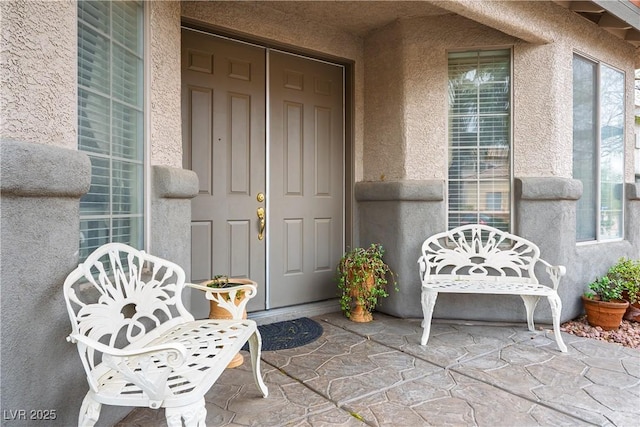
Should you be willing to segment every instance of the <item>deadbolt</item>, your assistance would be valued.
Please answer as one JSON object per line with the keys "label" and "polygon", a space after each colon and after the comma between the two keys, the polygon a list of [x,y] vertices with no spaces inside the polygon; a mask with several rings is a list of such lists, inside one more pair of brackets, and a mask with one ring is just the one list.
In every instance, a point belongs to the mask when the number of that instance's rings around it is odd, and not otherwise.
{"label": "deadbolt", "polygon": [[263,202],[265,200],[265,196],[264,193],[260,192],[261,193],[258,193],[257,197],[257,201],[259,202]]}

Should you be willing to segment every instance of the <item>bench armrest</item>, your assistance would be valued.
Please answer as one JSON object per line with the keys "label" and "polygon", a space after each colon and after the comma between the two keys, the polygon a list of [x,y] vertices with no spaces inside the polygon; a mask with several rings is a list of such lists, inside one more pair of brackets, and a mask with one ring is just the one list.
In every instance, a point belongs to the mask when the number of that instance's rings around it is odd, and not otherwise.
{"label": "bench armrest", "polygon": [[561,265],[555,266],[542,259],[538,259],[545,267],[546,272],[548,273],[551,279],[553,286],[553,288],[557,291],[560,281],[561,277],[566,274],[566,267]]}
{"label": "bench armrest", "polygon": [[250,299],[257,295],[257,284],[247,279],[235,279],[244,281],[248,283],[222,288],[212,288],[201,284],[185,283],[186,286],[205,292],[205,297],[209,300],[215,301],[220,307],[225,309],[231,314],[233,319],[242,320],[247,303]]}
{"label": "bench armrest", "polygon": [[168,343],[135,349],[117,349],[106,345],[80,334],[69,334],[67,340],[78,345],[80,352],[86,355],[83,359],[91,388],[96,391],[98,387],[98,377],[102,374],[103,370],[94,371],[89,360],[93,359],[95,351],[101,352],[103,365],[120,373],[125,379],[134,384],[146,393],[150,400],[150,407],[155,408],[160,407],[165,396],[167,387],[167,380],[173,371],[185,363],[188,354],[186,347],[180,343]]}
{"label": "bench armrest", "polygon": [[129,350],[115,348],[101,343],[85,336],[78,334],[70,334],[67,338],[67,342],[79,343],[86,347],[99,351],[105,355],[122,358],[129,357],[149,355],[154,353],[167,352],[167,363],[172,367],[178,367],[183,364],[187,356],[187,349],[182,343],[169,343]]}
{"label": "bench armrest", "polygon": [[419,271],[420,279],[424,281],[424,277],[427,270],[427,264],[426,260],[424,256],[420,256],[417,262],[418,262],[419,266]]}

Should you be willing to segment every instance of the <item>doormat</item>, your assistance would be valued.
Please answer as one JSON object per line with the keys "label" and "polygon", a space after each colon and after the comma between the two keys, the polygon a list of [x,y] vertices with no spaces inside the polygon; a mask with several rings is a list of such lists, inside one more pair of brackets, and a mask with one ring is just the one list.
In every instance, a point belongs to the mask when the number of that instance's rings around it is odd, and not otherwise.
{"label": "doormat", "polygon": [[[306,317],[296,319],[257,326],[262,338],[262,351],[273,351],[293,348],[305,345],[314,341],[322,335],[323,331],[322,326],[315,321]],[[248,351],[248,344],[244,345],[243,350]]]}

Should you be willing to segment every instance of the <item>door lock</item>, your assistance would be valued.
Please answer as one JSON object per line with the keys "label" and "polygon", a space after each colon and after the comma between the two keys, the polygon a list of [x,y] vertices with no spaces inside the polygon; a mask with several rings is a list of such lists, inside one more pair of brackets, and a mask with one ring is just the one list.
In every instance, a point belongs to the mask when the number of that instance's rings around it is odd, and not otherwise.
{"label": "door lock", "polygon": [[260,222],[260,226],[259,230],[258,237],[259,240],[263,240],[264,236],[264,232],[266,225],[265,211],[263,207],[259,207],[257,210],[257,215]]}

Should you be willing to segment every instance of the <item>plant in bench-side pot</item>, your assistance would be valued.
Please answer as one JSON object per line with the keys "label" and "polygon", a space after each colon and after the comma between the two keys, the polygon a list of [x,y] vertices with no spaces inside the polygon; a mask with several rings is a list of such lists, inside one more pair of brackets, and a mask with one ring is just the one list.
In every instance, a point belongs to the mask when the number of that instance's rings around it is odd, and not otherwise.
{"label": "plant in bench-side pot", "polygon": [[391,284],[397,292],[396,276],[389,266],[383,260],[384,250],[381,244],[372,244],[367,248],[355,248],[345,253],[339,262],[337,269],[338,288],[340,292],[340,304],[345,316],[355,322],[368,322],[373,320],[372,312],[380,302],[379,299],[389,296],[387,288]]}
{"label": "plant in bench-side pot", "polygon": [[[233,278],[223,275],[215,275],[212,280],[203,283],[201,284],[211,288],[224,289],[244,284],[254,284],[254,282],[247,279]],[[210,306],[209,319],[234,319],[233,314],[214,300],[209,300]],[[243,364],[244,359],[241,353],[238,352],[226,368],[234,368]],[[243,290],[239,290],[235,293],[235,297],[233,302],[236,307],[243,300],[247,297]],[[218,294],[226,301],[230,301],[231,297],[228,292]],[[243,320],[247,318],[246,308],[242,314]]]}
{"label": "plant in bench-side pot", "polygon": [[587,316],[587,320],[590,325],[596,327],[600,327],[604,330],[612,330],[616,329],[621,325],[622,319],[630,302],[622,300],[622,294],[624,290],[623,284],[620,280],[612,279],[606,275],[592,282],[588,285],[589,291],[582,296],[582,300],[584,305]]}
{"label": "plant in bench-side pot", "polygon": [[[252,281],[243,279],[233,278],[223,275],[215,275],[212,280],[201,283],[204,285],[211,288],[215,288],[219,289],[228,288],[242,284],[253,283]],[[222,307],[215,300],[210,300],[210,308],[209,319],[232,319],[233,315],[229,311]],[[234,304],[238,306],[240,302],[245,298],[244,290],[240,290],[236,292]],[[227,301],[231,298],[228,292],[219,294]],[[243,313],[243,319],[247,318],[246,309]]]}

